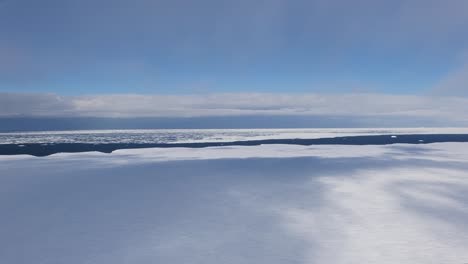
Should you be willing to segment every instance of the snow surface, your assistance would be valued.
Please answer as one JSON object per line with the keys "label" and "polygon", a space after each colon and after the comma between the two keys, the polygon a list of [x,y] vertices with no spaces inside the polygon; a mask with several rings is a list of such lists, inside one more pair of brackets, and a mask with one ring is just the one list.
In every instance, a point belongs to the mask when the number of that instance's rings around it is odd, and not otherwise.
{"label": "snow surface", "polygon": [[360,263],[468,263],[468,143],[438,143],[426,145],[342,146],[313,146],[267,145],[248,147],[234,147],[119,150],[111,154],[94,153],[58,154],[41,158],[26,156],[0,156],[0,263],[18,264],[81,263],[201,263]]}
{"label": "snow surface", "polygon": [[0,133],[0,144],[24,144],[39,143],[46,144],[69,143],[85,143],[94,144],[117,143],[179,143],[212,142],[220,142],[275,139],[312,139],[351,136],[414,134],[468,134],[468,128],[352,128],[346,129],[340,128],[338,129],[165,129],[147,130],[143,129],[135,130],[96,130],[62,131],[26,132],[8,133]]}

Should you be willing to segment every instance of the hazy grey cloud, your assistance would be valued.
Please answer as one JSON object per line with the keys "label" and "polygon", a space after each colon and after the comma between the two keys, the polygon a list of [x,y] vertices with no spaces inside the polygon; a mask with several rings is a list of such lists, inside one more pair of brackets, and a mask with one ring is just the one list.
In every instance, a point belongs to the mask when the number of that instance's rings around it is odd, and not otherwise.
{"label": "hazy grey cloud", "polygon": [[451,71],[442,79],[435,86],[432,91],[435,94],[441,96],[468,96],[468,52],[463,57],[460,66]]}
{"label": "hazy grey cloud", "polygon": [[11,117],[24,116],[71,116],[79,114],[74,107],[73,102],[70,98],[62,97],[52,94],[22,94],[4,93],[0,93],[0,117],[11,116]]}
{"label": "hazy grey cloud", "polygon": [[136,94],[120,95],[59,96],[51,94],[0,94],[0,116],[7,116],[97,117],[123,117],[127,118],[140,117],[207,117],[268,115],[273,116],[348,116],[352,118],[394,118],[400,116],[405,118],[441,120],[455,122],[468,122],[468,98],[369,94],[265,94],[253,93],[251,94],[220,94],[198,95],[140,95]]}
{"label": "hazy grey cloud", "polygon": [[449,74],[446,79],[443,79],[436,87],[434,92],[440,95],[463,96],[468,96],[468,64],[462,68],[456,71]]}

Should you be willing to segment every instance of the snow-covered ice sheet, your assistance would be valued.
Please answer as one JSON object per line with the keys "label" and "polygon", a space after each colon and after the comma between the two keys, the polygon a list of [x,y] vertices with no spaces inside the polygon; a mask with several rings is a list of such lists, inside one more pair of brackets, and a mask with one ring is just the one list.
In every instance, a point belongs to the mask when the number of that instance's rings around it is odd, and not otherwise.
{"label": "snow-covered ice sheet", "polygon": [[119,150],[111,154],[94,153],[58,154],[42,158],[26,156],[0,156],[0,263],[65,263],[69,264],[90,263],[327,263],[468,263],[468,143],[439,143],[426,145],[343,146],[313,146],[267,145],[251,147],[234,147]]}

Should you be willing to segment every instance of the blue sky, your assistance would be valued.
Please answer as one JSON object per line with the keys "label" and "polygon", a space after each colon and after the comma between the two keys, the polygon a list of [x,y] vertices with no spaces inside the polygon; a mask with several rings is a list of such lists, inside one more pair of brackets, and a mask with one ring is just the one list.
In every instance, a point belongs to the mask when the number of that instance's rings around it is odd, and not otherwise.
{"label": "blue sky", "polygon": [[268,126],[279,127],[292,120],[297,127],[344,126],[464,126],[468,124],[468,0],[357,0],[353,1],[323,0],[193,0],[0,0],[0,118],[48,117],[62,118],[177,118],[182,125],[189,118],[202,118],[207,127],[215,127],[223,117],[240,120],[248,116],[252,122],[241,125],[246,127],[258,120],[271,120]]}
{"label": "blue sky", "polygon": [[247,0],[232,1],[216,0],[185,1],[179,0],[74,0],[0,0],[0,92],[53,93],[61,95],[100,94],[178,94],[259,92],[264,93],[364,93],[405,94],[427,94],[447,78],[466,64],[468,41],[468,2],[463,0],[439,1],[432,0],[394,1],[361,0],[357,1]]}

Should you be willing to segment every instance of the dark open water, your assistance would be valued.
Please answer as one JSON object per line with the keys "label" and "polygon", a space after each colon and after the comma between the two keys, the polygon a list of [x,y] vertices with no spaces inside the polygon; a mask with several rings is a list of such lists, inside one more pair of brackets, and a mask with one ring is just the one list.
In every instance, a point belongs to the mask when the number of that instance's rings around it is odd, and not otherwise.
{"label": "dark open water", "polygon": [[115,150],[122,149],[151,148],[171,148],[175,147],[198,148],[224,146],[253,146],[265,144],[276,144],[307,145],[382,145],[403,143],[406,144],[423,144],[443,142],[468,142],[468,134],[412,134],[408,135],[399,135],[395,136],[391,135],[355,136],[312,139],[276,139],[254,140],[223,142],[182,143],[79,143],[50,143],[46,144],[40,143],[12,144],[0,144],[0,155],[13,155],[26,154],[36,156],[46,156],[57,153],[70,153],[96,151],[106,153],[110,153]]}

